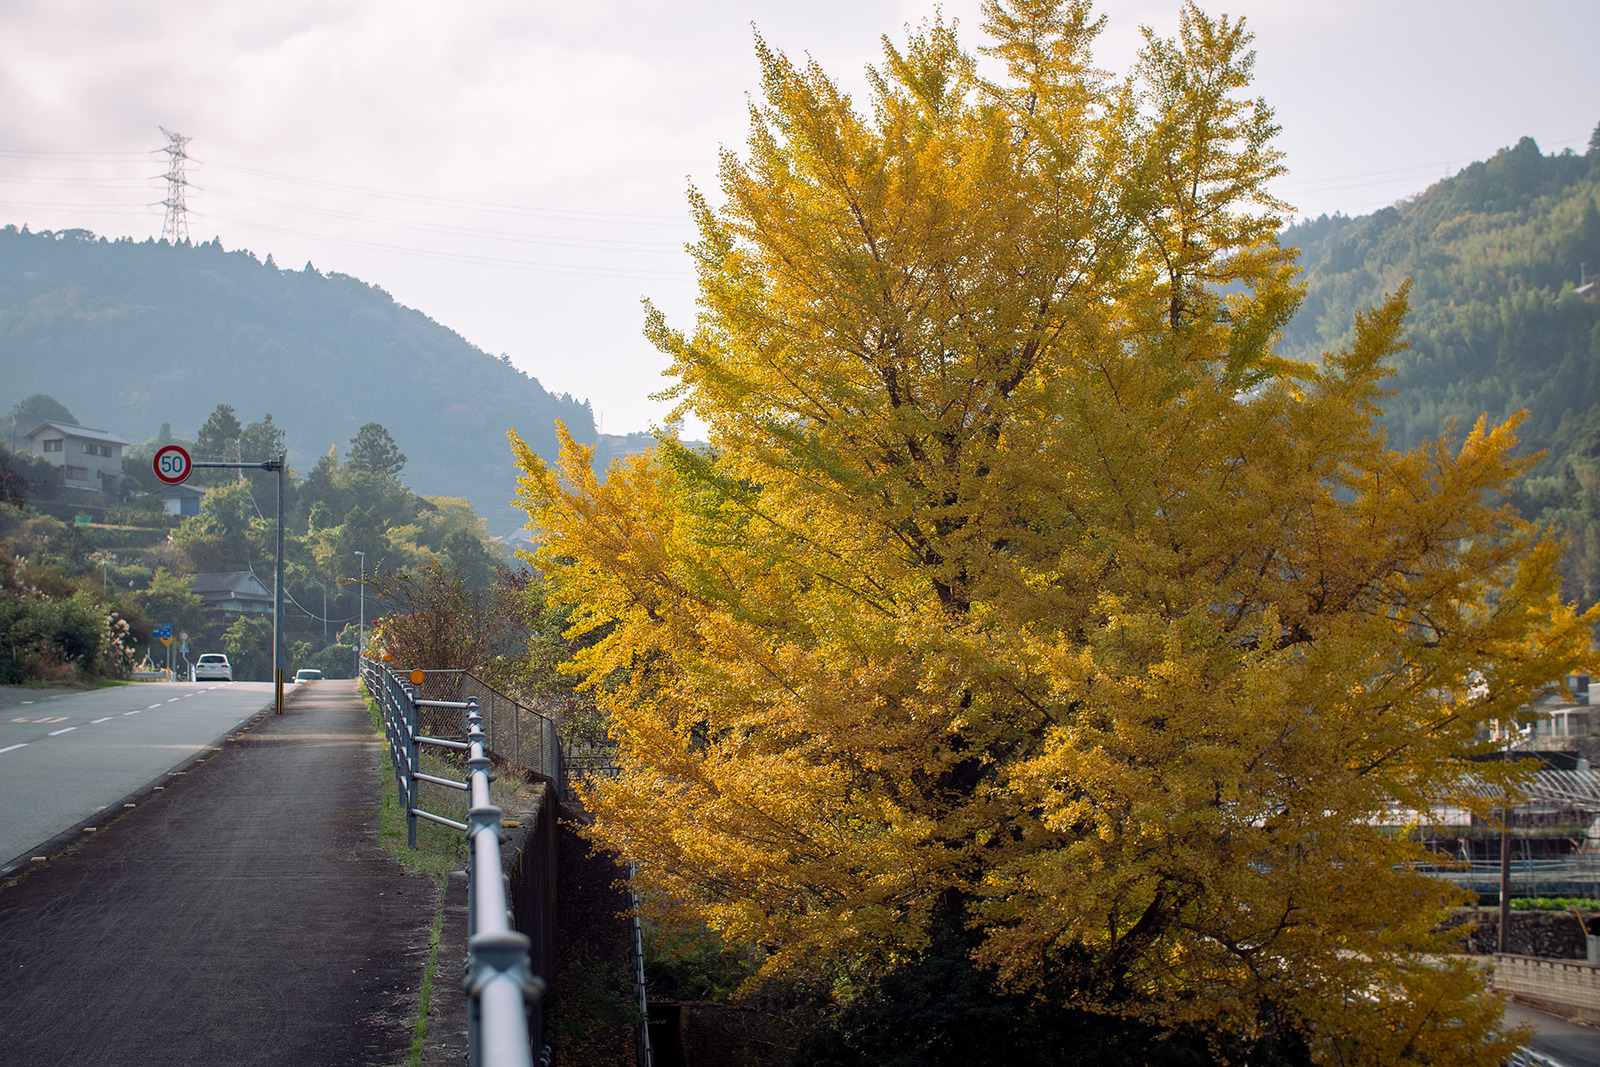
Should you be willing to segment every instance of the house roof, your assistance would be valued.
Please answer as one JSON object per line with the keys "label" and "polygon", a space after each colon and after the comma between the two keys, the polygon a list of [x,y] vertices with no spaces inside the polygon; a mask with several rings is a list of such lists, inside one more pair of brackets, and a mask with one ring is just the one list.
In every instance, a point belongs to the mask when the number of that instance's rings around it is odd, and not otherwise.
{"label": "house roof", "polygon": [[223,572],[193,575],[190,579],[191,591],[205,599],[219,599],[232,596],[254,599],[273,597],[271,591],[249,571],[237,572]]}
{"label": "house roof", "polygon": [[158,496],[162,499],[200,498],[206,494],[207,489],[200,487],[194,487],[183,484],[163,487]]}
{"label": "house roof", "polygon": [[31,439],[48,428],[53,428],[66,436],[76,438],[111,444],[127,445],[129,442],[105,430],[94,429],[55,421],[46,421],[25,435],[25,438]]}

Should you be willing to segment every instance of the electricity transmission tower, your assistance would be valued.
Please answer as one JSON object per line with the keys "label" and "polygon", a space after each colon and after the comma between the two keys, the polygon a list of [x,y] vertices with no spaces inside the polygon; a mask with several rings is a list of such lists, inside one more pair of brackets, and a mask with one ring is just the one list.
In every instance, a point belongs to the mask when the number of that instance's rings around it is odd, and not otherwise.
{"label": "electricity transmission tower", "polygon": [[161,237],[175,245],[188,238],[185,196],[187,184],[184,168],[187,157],[185,146],[192,138],[158,127],[168,140],[168,144],[160,150],[169,155],[169,163],[165,177],[168,184],[167,198],[162,203],[166,209]]}

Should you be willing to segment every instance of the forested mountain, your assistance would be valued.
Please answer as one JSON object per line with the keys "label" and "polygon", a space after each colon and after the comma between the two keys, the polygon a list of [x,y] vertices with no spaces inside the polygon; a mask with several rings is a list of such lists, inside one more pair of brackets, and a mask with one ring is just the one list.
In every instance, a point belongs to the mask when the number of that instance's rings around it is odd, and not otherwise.
{"label": "forested mountain", "polygon": [[1521,484],[1516,501],[1528,518],[1554,526],[1568,537],[1567,592],[1587,605],[1600,599],[1600,300],[1586,283],[1600,273],[1600,134],[1598,127],[1586,154],[1544,155],[1528,137],[1406,201],[1364,217],[1327,216],[1289,228],[1284,241],[1301,249],[1307,298],[1285,333],[1285,354],[1309,359],[1350,339],[1355,317],[1411,279],[1408,349],[1398,360],[1384,417],[1392,445],[1406,448],[1441,432],[1453,418],[1462,434],[1484,413],[1497,422],[1525,408],[1529,414],[1520,431],[1526,451],[1545,450],[1548,458]]}
{"label": "forested mountain", "polygon": [[405,476],[418,493],[468,498],[494,532],[505,535],[527,519],[509,506],[516,479],[505,431],[513,428],[540,454],[555,455],[554,421],[563,419],[579,440],[595,440],[593,416],[586,402],[550,393],[506,360],[485,353],[451,330],[352,276],[280,268],[243,250],[228,251],[215,241],[192,246],[98,238],[86,230],[30,233],[9,226],[0,231],[0,410],[34,394],[49,394],[69,406],[86,423],[138,442],[155,436],[165,422],[177,436],[191,436],[218,404],[229,404],[248,420],[268,414],[302,453],[291,453],[290,466],[303,475],[332,445],[343,449],[363,424],[381,422],[409,458]]}

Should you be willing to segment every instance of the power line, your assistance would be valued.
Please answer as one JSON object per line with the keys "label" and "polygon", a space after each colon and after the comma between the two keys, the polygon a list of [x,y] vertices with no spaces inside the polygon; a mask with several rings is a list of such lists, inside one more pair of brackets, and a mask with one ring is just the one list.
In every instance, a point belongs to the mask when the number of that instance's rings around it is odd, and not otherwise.
{"label": "power line", "polygon": [[67,161],[72,162],[87,161],[123,162],[148,160],[150,152],[76,152],[9,150],[0,149],[0,157],[49,161]]}
{"label": "power line", "polygon": [[359,194],[365,198],[377,198],[412,203],[544,218],[632,225],[654,225],[683,227],[685,223],[683,216],[609,212],[589,212],[482,201],[476,201],[382,190],[366,186],[312,179],[197,158],[199,165],[301,185]]}
{"label": "power line", "polygon": [[544,234],[512,233],[476,227],[455,226],[367,214],[360,212],[314,207],[301,203],[213,189],[213,193],[230,199],[248,201],[328,217],[375,223],[391,228],[404,228],[448,235],[468,237],[505,242],[544,244],[558,247],[587,248],[605,251],[678,254],[684,250],[681,242],[633,242],[600,238],[573,238]]}
{"label": "power line", "polygon": [[450,253],[351,238],[336,237],[326,233],[274,225],[212,213],[198,213],[201,217],[227,222],[257,230],[314,238],[324,242],[442,261],[564,275],[652,280],[678,279],[692,277],[692,271],[639,268],[611,269],[574,264],[554,264],[459,253]]}

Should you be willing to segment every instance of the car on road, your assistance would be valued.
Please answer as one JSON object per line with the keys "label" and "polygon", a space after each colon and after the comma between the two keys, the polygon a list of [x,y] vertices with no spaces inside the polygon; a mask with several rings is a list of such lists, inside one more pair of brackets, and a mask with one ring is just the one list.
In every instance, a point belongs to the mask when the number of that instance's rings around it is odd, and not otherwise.
{"label": "car on road", "polygon": [[322,679],[322,672],[317,669],[302,668],[296,672],[294,679],[296,684]]}
{"label": "car on road", "polygon": [[233,674],[231,665],[225,654],[211,653],[201,655],[192,667],[191,681],[214,680],[233,681]]}

